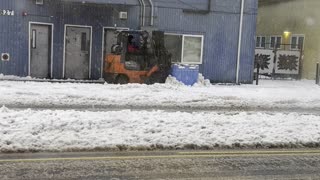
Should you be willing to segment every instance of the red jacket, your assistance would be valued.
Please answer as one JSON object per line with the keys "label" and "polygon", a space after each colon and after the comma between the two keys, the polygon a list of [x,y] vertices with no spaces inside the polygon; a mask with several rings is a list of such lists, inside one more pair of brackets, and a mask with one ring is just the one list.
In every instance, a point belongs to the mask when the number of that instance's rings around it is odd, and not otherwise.
{"label": "red jacket", "polygon": [[130,53],[134,53],[138,51],[138,48],[137,48],[131,44],[129,44],[128,47],[128,52]]}

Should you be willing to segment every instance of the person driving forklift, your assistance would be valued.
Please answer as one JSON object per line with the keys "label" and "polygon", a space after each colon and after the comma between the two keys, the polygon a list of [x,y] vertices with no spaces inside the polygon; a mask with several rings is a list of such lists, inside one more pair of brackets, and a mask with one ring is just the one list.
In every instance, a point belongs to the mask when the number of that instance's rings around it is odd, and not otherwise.
{"label": "person driving forklift", "polygon": [[128,52],[131,53],[135,53],[139,52],[139,48],[134,44],[134,36],[133,35],[129,35],[128,38]]}

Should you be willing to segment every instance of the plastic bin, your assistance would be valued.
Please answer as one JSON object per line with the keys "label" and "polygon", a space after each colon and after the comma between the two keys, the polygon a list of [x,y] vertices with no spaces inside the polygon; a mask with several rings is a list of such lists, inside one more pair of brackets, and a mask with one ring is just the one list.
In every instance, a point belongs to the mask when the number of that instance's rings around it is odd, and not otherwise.
{"label": "plastic bin", "polygon": [[197,83],[199,74],[199,66],[197,65],[190,65],[174,64],[173,66],[172,64],[171,75],[172,76],[176,78],[176,79],[186,85],[192,86],[193,85],[196,83]]}

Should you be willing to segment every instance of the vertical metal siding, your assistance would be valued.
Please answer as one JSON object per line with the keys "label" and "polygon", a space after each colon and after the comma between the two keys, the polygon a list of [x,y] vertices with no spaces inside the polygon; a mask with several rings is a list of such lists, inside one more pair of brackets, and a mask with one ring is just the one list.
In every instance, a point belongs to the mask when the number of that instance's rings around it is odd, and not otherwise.
{"label": "vertical metal siding", "polygon": [[138,5],[139,3],[139,1],[137,0],[61,0],[64,2],[76,2],[83,3],[81,2],[90,3],[94,3],[107,4],[105,3],[114,4],[118,4],[133,5]]}
{"label": "vertical metal siding", "polygon": [[[11,59],[9,62],[1,62],[0,60],[0,73],[8,74],[11,72],[18,72],[20,68],[21,69],[19,56],[20,56],[25,53],[24,51],[22,42],[14,41],[15,38],[24,38],[21,33],[11,33],[14,32],[20,32],[17,30],[21,29],[19,28],[24,29],[24,28],[20,26],[20,21],[14,17],[8,16],[0,16],[0,37],[1,41],[0,46],[0,53],[10,53]],[[15,6],[14,1],[6,0],[2,1],[1,2],[1,9],[11,9],[13,10]]]}
{"label": "vertical metal siding", "polygon": [[158,5],[156,6],[164,7],[168,7],[177,9],[179,8],[194,9],[198,9],[205,10],[207,8],[207,4],[208,0],[152,0]]}
{"label": "vertical metal siding", "polygon": [[244,17],[244,24],[242,44],[241,56],[240,73],[240,78],[239,76],[240,83],[252,83],[253,81],[254,62],[255,52],[255,44],[256,26],[256,22],[258,5],[258,1],[254,0],[246,0],[246,5],[245,12],[248,12],[247,13]]}
{"label": "vertical metal siding", "polygon": [[[168,4],[161,0],[155,0],[157,8],[156,11],[156,23],[159,28],[166,31],[184,34],[192,33],[193,34],[203,34],[205,37],[203,64],[199,67],[204,76],[214,82],[234,83],[236,79],[237,56],[239,27],[240,19],[240,0],[212,0],[212,10],[209,14],[183,13],[184,8],[190,9],[200,1],[190,0],[184,4],[180,4],[180,9],[178,1],[167,0],[165,1],[175,5],[170,8],[165,8]],[[257,0],[246,0],[246,13],[244,23],[243,37],[241,54],[240,83],[251,83],[253,79],[252,76],[253,71],[254,49],[254,41],[256,22]],[[190,7],[185,5],[189,3]],[[202,0],[200,3],[205,4]]]}
{"label": "vertical metal siding", "polygon": [[240,78],[239,76],[240,83],[252,83],[253,79],[254,61],[255,38],[254,39],[256,26],[251,23],[253,20],[255,23],[255,16],[251,15],[246,15],[244,19],[244,26],[243,37],[245,37],[242,41],[241,57],[240,70]]}
{"label": "vertical metal siding", "polygon": [[[11,60],[8,62],[4,62],[0,61],[0,73],[8,75],[28,76],[28,60],[29,54],[28,50],[29,34],[29,22],[33,22],[54,23],[53,54],[53,78],[62,78],[63,70],[64,33],[64,24],[85,25],[92,26],[93,30],[92,49],[91,79],[99,79],[101,72],[102,36],[103,26],[113,26],[115,25],[125,27],[136,28],[139,23],[139,18],[133,18],[135,17],[139,17],[139,6],[111,5],[106,5],[100,6],[93,4],[71,3],[62,2],[61,0],[45,0],[44,6],[37,6],[33,0],[1,0],[0,5],[1,9],[11,9],[15,11],[15,17],[0,16],[0,36],[1,40],[0,47],[0,53],[7,52],[11,54]],[[128,11],[130,16],[129,20],[124,21],[118,19],[118,11]],[[29,16],[22,16],[22,12],[27,12]]]}
{"label": "vertical metal siding", "polygon": [[[63,37],[60,38],[61,41],[58,44],[62,45],[62,49],[59,50],[57,56],[63,57],[64,45],[63,43],[64,29],[65,24],[92,26],[92,43],[91,66],[91,79],[99,79],[101,75],[102,51],[102,37],[103,27],[107,26],[112,27],[116,25],[119,27],[130,27],[129,21],[118,20],[118,12],[123,11],[129,11],[133,17],[137,16],[138,9],[135,11],[131,9],[127,6],[121,5],[104,5],[104,6],[92,4],[67,3],[61,5],[63,10],[63,17],[58,25],[61,32],[58,34]],[[63,65],[63,58],[61,60],[58,64],[61,66],[54,69],[58,70],[61,69]]]}
{"label": "vertical metal siding", "polygon": [[[1,9],[10,9],[15,10],[16,15],[14,17],[0,16],[0,36],[1,40],[0,45],[0,52],[7,52],[11,54],[11,61],[7,62],[0,62],[0,73],[22,76],[28,75],[28,29],[29,21],[50,23],[54,23],[54,36],[53,43],[54,63],[53,72],[54,78],[62,78],[64,39],[64,24],[85,25],[93,26],[92,61],[91,68],[92,75],[92,79],[96,79],[100,78],[101,69],[102,39],[102,31],[104,26],[113,26],[115,25],[135,29],[139,28],[139,6],[136,2],[129,6],[124,4],[127,1],[121,1],[121,5],[103,4],[105,5],[74,3],[58,0],[45,0],[44,6],[36,6],[33,0],[0,0]],[[212,12],[206,14],[184,13],[181,9],[189,9],[195,7],[201,9],[205,8],[206,0],[183,0],[187,3],[180,3],[175,0],[154,0],[156,8],[155,11],[155,24],[158,28],[167,32],[190,34],[200,34],[205,36],[204,43],[204,55],[203,63],[200,68],[205,77],[214,82],[235,82],[237,51],[237,46],[239,27],[240,13],[240,0],[212,0]],[[252,83],[254,52],[254,39],[256,27],[257,0],[246,0],[246,7],[244,19],[244,26],[241,56],[240,79],[242,83]],[[118,11],[129,11],[129,20],[123,21],[118,19]],[[26,16],[22,16],[23,10],[32,15]]]}

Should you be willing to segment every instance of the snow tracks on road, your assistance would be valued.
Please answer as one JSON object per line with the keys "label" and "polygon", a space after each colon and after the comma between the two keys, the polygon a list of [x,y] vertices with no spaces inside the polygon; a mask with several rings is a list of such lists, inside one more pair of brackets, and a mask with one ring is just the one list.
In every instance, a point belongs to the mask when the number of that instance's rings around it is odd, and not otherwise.
{"label": "snow tracks on road", "polygon": [[57,83],[25,82],[0,81],[0,106],[4,105],[8,107],[17,108],[17,107],[28,108],[80,108],[87,109],[93,107],[103,108],[114,107],[124,108],[139,107],[142,109],[145,107],[151,107],[155,109],[169,109],[176,108],[183,109],[214,110],[219,109],[246,110],[267,110],[274,111],[303,109],[302,110],[320,110],[320,86],[315,85],[313,81],[261,81],[261,86],[248,85],[234,86],[218,85],[198,86],[190,87],[177,84],[157,84],[149,86],[137,84],[121,85],[99,84],[77,84],[67,83],[61,84]]}

